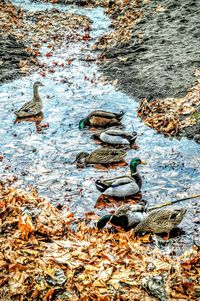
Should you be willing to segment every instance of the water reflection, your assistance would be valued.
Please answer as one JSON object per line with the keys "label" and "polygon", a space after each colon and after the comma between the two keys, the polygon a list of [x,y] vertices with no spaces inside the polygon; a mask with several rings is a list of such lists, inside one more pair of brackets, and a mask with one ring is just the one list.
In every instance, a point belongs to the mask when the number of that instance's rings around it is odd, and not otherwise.
{"label": "water reflection", "polygon": [[14,122],[14,124],[20,123],[23,122],[30,122],[35,124],[35,128],[37,133],[42,133],[43,129],[49,127],[49,126],[48,122],[47,124],[43,124],[41,123],[44,118],[44,116],[43,112],[41,112],[38,114],[33,116],[27,117],[17,117]]}

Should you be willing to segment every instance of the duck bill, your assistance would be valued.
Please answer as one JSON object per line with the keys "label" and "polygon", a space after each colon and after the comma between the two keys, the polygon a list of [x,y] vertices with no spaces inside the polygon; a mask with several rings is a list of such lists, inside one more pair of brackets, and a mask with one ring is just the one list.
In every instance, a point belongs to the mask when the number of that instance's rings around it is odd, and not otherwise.
{"label": "duck bill", "polygon": [[141,161],[141,164],[146,165],[148,164],[144,161]]}

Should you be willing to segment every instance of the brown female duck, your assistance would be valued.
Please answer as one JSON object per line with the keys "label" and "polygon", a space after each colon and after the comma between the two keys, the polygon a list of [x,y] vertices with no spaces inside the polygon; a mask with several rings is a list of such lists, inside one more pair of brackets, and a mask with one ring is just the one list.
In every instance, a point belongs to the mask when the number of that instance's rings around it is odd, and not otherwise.
{"label": "brown female duck", "polygon": [[86,152],[82,152],[77,155],[75,162],[86,165],[91,164],[112,164],[121,162],[126,155],[126,151],[121,149],[103,148],[99,148],[101,149],[97,149],[90,153],[90,154]]}
{"label": "brown female duck", "polygon": [[33,99],[30,101],[24,104],[18,111],[14,112],[17,117],[24,117],[33,116],[39,114],[42,110],[43,107],[42,100],[39,94],[38,89],[40,86],[44,86],[38,81],[34,83],[33,88]]}
{"label": "brown female duck", "polygon": [[170,231],[179,224],[182,220],[186,213],[187,209],[181,208],[179,209],[171,209],[159,210],[155,210],[151,212],[135,227],[134,232],[141,232],[146,231],[144,232],[162,233],[166,232],[169,238],[169,235]]}

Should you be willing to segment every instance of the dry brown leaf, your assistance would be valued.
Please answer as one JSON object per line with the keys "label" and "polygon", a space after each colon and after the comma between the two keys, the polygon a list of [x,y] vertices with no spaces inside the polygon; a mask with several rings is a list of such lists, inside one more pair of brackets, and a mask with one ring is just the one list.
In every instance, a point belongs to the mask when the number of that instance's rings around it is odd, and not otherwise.
{"label": "dry brown leaf", "polygon": [[[76,233],[69,228],[61,237],[55,233],[55,223],[63,224],[62,213],[42,199],[38,197],[36,192],[29,193],[11,188],[4,193],[0,184],[3,207],[1,218],[6,214],[6,219],[11,221],[20,215],[19,227],[16,225],[7,229],[5,233],[0,235],[0,265],[2,269],[0,282],[1,288],[7,291],[9,297],[19,294],[22,300],[28,298],[46,300],[53,300],[57,291],[67,292],[68,298],[75,301],[84,300],[119,300],[148,300],[148,296],[139,285],[138,279],[152,275],[152,271],[147,270],[148,263],[152,261],[156,268],[153,273],[165,273],[167,277],[166,287],[169,298],[188,298],[195,301],[195,292],[198,281],[200,255],[196,246],[192,248],[179,257],[172,258],[158,249],[142,244],[141,240],[133,238],[132,231],[128,232],[121,231],[117,233],[111,233],[107,230],[100,231],[89,227],[83,222],[79,222]],[[31,206],[35,208],[45,210],[45,215],[41,215],[39,219],[32,220],[29,216],[21,214],[25,205]],[[44,216],[50,230],[43,235],[36,231]],[[25,240],[19,239],[19,232],[24,235]],[[121,293],[116,295],[114,291],[118,289]],[[5,210],[12,205],[11,210]],[[57,231],[60,236],[60,231],[58,226]],[[170,273],[173,266],[173,274]]]}

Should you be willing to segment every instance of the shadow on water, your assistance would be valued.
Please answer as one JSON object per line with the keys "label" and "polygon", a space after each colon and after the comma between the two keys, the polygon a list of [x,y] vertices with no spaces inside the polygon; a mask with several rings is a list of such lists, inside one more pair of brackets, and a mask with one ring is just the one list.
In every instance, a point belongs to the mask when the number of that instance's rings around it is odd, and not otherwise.
{"label": "shadow on water", "polygon": [[[200,187],[200,150],[199,145],[186,139],[179,140],[165,138],[141,123],[137,116],[137,102],[100,80],[100,73],[95,62],[84,60],[91,52],[91,47],[96,38],[109,29],[109,20],[101,8],[87,9],[78,8],[74,6],[66,6],[56,5],[57,9],[87,15],[92,21],[91,41],[80,41],[64,44],[49,57],[44,56],[48,49],[46,45],[42,46],[40,61],[51,66],[56,61],[60,65],[64,63],[65,67],[56,67],[53,74],[49,73],[44,78],[38,73],[2,85],[0,89],[1,93],[1,99],[0,116],[1,152],[4,156],[4,160],[0,163],[1,175],[8,176],[14,174],[18,177],[16,184],[22,187],[32,185],[38,188],[40,195],[47,197],[53,204],[67,203],[77,215],[82,216],[84,212],[93,210],[99,194],[93,182],[101,176],[109,177],[123,174],[128,171],[129,167],[118,168],[114,170],[100,170],[89,167],[82,169],[77,169],[73,162],[78,152],[83,151],[90,151],[98,147],[91,138],[92,133],[86,130],[80,131],[77,122],[91,111],[98,108],[118,112],[122,110],[126,111],[123,123],[127,131],[133,132],[133,129],[138,132],[137,145],[140,147],[136,150],[130,149],[125,160],[129,163],[131,158],[137,156],[149,163],[139,168],[140,173],[143,178],[143,197],[150,205],[199,193]],[[48,128],[39,135],[37,129],[43,117],[39,117],[38,121],[31,120],[14,124],[14,116],[13,112],[32,97],[32,83],[38,79],[45,85],[40,91],[44,105],[44,124],[50,124]],[[197,241],[200,233],[199,224],[193,221],[200,209],[198,199],[179,204],[189,208],[182,225],[186,234],[181,236],[173,242],[174,247],[181,250],[182,246],[187,247]],[[55,7],[51,4],[35,4],[25,0],[13,0],[14,3],[30,10],[42,10]],[[73,58],[71,64],[66,64],[66,59]],[[98,54],[92,53],[93,56]]]}

